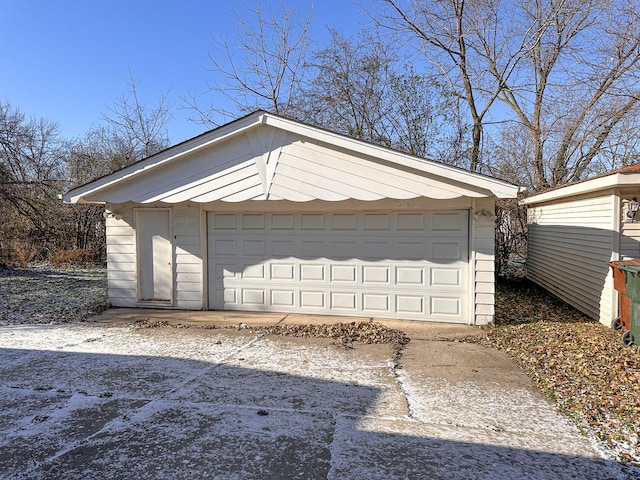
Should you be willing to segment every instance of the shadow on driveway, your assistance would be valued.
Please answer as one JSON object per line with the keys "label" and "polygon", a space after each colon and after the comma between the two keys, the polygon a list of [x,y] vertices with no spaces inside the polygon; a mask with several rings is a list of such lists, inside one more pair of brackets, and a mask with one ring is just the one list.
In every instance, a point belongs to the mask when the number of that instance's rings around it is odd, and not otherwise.
{"label": "shadow on driveway", "polygon": [[98,478],[123,479],[184,479],[203,478],[266,479],[308,479],[571,478],[592,479],[615,478],[621,467],[615,462],[576,455],[530,449],[516,432],[499,432],[455,425],[419,422],[408,414],[405,400],[379,347],[345,350],[325,341],[291,342],[227,332],[134,332],[119,328],[57,326],[53,327],[3,328],[1,345],[20,344],[20,348],[0,348],[0,477],[9,479]]}

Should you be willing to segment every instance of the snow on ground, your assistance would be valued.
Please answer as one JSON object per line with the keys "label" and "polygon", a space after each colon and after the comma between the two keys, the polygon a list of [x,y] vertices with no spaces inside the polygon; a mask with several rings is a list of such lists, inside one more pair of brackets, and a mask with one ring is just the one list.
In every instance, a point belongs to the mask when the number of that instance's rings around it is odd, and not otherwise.
{"label": "snow on ground", "polygon": [[[105,274],[99,270],[60,272],[39,269],[0,274],[0,479],[39,479],[57,478],[168,479],[214,478],[229,479],[297,478],[312,479],[531,478],[632,479],[635,474],[619,463],[600,458],[569,422],[544,399],[529,395],[529,390],[505,389],[502,384],[450,383],[437,379],[422,361],[396,370],[391,345],[340,345],[329,339],[281,338],[232,330],[154,328],[140,329],[70,321],[83,320],[105,303]],[[506,413],[500,407],[509,404],[514,407]]]}
{"label": "snow on ground", "polygon": [[[500,387],[484,393],[471,383],[456,391],[457,399],[445,399],[433,416],[434,405],[428,403],[441,394],[441,386],[425,383],[409,369],[401,375],[403,391],[389,362],[393,349],[387,345],[357,345],[349,349],[330,340],[266,337],[243,331],[168,328],[140,329],[86,323],[71,325],[13,325],[0,327],[0,478],[16,479],[83,478],[144,479],[218,478],[225,479],[298,478],[305,479],[492,478],[581,478],[585,479],[624,478],[618,464],[596,457],[569,426],[541,434],[534,428],[501,431],[487,427],[468,404],[484,394],[500,396]],[[530,401],[536,417],[562,419],[547,401]],[[431,399],[422,406],[420,395]]]}
{"label": "snow on ground", "polygon": [[0,325],[65,323],[84,320],[92,314],[104,310],[107,304],[106,285],[106,270],[98,268],[91,269],[55,270],[43,267],[16,270],[0,270]]}

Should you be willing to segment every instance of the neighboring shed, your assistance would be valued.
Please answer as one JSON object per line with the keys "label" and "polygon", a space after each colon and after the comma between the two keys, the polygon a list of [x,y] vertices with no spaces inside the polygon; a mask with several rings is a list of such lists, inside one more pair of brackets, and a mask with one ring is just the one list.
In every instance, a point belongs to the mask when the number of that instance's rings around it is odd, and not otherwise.
{"label": "neighboring shed", "polygon": [[494,210],[496,198],[514,198],[518,187],[502,181],[364,142],[285,118],[259,111],[168,149],[114,173],[68,192],[63,199],[70,203],[105,203],[107,224],[108,297],[113,306],[266,311],[382,317],[478,324],[492,322],[494,313]]}
{"label": "neighboring shed", "polygon": [[522,202],[528,207],[528,242],[527,277],[584,313],[609,326],[618,315],[617,297],[608,261],[640,258],[640,212],[633,219],[627,216],[629,201],[640,196],[640,163],[609,172],[591,179],[571,184],[529,197]]}

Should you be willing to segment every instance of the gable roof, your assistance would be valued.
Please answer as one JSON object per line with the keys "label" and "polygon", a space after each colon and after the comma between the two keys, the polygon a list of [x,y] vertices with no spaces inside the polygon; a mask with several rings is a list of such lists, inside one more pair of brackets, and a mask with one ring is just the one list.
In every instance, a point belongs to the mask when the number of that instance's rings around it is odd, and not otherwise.
{"label": "gable roof", "polygon": [[62,196],[66,203],[144,203],[159,202],[163,203],[262,200],[287,200],[299,202],[317,199],[335,201],[350,199],[375,200],[384,198],[405,199],[420,197],[447,199],[462,197],[482,197],[515,198],[518,187],[497,179],[403,153],[262,111],[258,111],[172,147],[115,172],[73,189]]}
{"label": "gable roof", "polygon": [[521,201],[525,205],[537,204],[600,191],[618,187],[631,186],[640,186],[640,163],[631,165],[609,171],[591,178],[560,186],[554,188],[526,198]]}

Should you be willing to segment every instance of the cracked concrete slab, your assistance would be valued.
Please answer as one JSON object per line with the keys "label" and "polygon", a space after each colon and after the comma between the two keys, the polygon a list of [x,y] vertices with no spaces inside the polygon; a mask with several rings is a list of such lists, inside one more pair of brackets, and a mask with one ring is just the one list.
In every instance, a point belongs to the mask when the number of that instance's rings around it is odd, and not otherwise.
{"label": "cracked concrete slab", "polygon": [[[10,479],[88,478],[139,479],[213,478],[228,479],[301,478],[307,479],[472,478],[632,478],[622,465],[604,456],[532,386],[530,380],[505,357],[496,352],[454,341],[456,329],[446,325],[440,333],[430,325],[426,332],[415,333],[398,366],[393,361],[390,345],[339,345],[331,340],[261,336],[246,331],[196,328],[133,328],[134,314],[127,311],[127,321],[78,325],[0,327],[0,477]],[[258,322],[283,321],[271,316]],[[204,312],[198,327],[207,326]]]}

